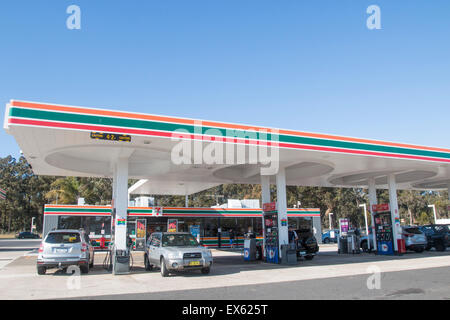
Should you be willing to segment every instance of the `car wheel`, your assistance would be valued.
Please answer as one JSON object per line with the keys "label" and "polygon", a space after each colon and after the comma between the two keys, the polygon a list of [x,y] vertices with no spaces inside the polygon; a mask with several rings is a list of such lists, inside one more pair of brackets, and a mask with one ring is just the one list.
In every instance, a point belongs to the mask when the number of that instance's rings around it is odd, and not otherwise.
{"label": "car wheel", "polygon": [[309,255],[305,256],[305,259],[307,260],[311,260],[315,257],[314,256],[310,256]]}
{"label": "car wheel", "polygon": [[325,244],[326,244],[330,243],[330,239],[329,238],[325,238],[323,242]]}
{"label": "car wheel", "polygon": [[163,277],[167,277],[169,274],[169,272],[166,266],[165,259],[163,258],[161,258],[161,263],[160,261],[161,269],[161,274]]}
{"label": "car wheel", "polygon": [[201,271],[202,274],[209,274],[210,272],[210,267],[204,267],[206,268],[202,268]]}
{"label": "car wheel", "polygon": [[95,258],[93,253],[92,258],[92,259],[89,265],[89,268],[93,268],[94,266],[94,260]]}
{"label": "car wheel", "polygon": [[144,257],[145,270],[147,271],[151,271],[153,268],[149,261],[147,254],[145,254]]}
{"label": "car wheel", "polygon": [[435,247],[437,251],[445,251],[445,246],[441,243],[437,243]]}
{"label": "car wheel", "polygon": [[362,247],[363,252],[367,252],[369,251],[368,249],[368,245],[367,241],[363,241],[361,244],[361,249]]}
{"label": "car wheel", "polygon": [[46,267],[40,266],[38,266],[37,269],[37,273],[40,275],[45,275],[46,273]]}
{"label": "car wheel", "polygon": [[87,265],[81,265],[80,267],[81,273],[85,274],[89,273],[89,264],[85,264]]}

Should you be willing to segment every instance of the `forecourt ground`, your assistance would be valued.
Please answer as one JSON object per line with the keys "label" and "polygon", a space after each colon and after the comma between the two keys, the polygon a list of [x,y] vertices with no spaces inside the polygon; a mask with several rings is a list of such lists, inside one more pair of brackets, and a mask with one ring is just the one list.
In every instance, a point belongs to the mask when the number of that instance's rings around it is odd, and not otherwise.
{"label": "forecourt ground", "polygon": [[[203,275],[197,272],[175,274],[167,278],[162,278],[158,270],[145,272],[141,253],[133,252],[134,264],[131,274],[118,277],[113,275],[102,268],[103,254],[96,253],[96,264],[89,274],[83,275],[77,280],[74,276],[51,270],[45,276],[38,276],[36,272],[36,253],[26,254],[16,259],[0,270],[0,299],[39,299],[84,298],[94,299],[111,298],[144,299],[320,299],[394,299],[399,298],[450,299],[450,280],[447,275],[450,270],[450,251],[442,252],[407,253],[401,256],[390,257],[371,254],[349,255],[337,255],[335,246],[325,245],[313,261],[299,261],[298,265],[292,266],[277,265],[258,262],[244,262],[240,251],[225,251],[213,250],[215,262],[210,275]],[[373,273],[374,268],[380,271],[381,288],[370,290],[367,286],[367,280]]]}

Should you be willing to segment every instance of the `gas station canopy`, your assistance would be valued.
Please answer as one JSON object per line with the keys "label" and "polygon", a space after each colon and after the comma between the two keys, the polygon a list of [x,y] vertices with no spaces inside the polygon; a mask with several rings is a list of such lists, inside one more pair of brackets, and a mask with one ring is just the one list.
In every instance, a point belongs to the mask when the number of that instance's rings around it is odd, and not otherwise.
{"label": "gas station canopy", "polygon": [[[367,187],[369,179],[374,179],[378,188],[388,188],[388,175],[395,175],[398,189],[437,189],[448,188],[450,184],[450,149],[430,147],[288,130],[265,128],[254,126],[116,111],[11,100],[7,105],[4,127],[7,132],[13,136],[36,174],[41,175],[94,177],[113,177],[113,160],[123,156],[128,159],[128,178],[147,179],[135,187],[134,193],[188,195],[225,183],[261,183],[261,169],[268,166],[258,162],[251,162],[249,156],[251,147],[265,148],[273,147],[280,153],[274,161],[286,171],[286,185],[338,187]],[[225,149],[225,145],[245,147],[246,162],[226,164],[226,150],[219,156],[215,150],[216,159],[224,160],[209,164],[195,159],[196,143],[200,143],[201,150],[206,150],[208,145]],[[185,161],[181,164],[173,162],[173,153],[181,141],[193,142],[193,153],[183,154]],[[270,182],[275,184],[275,175],[270,175]]]}

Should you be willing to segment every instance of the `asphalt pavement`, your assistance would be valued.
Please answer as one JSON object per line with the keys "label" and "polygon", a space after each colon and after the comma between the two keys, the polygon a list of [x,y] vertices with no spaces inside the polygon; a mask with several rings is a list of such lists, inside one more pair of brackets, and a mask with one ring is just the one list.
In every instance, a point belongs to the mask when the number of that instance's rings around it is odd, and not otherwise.
{"label": "asphalt pavement", "polygon": [[[448,277],[450,270],[450,251],[442,252],[433,251],[420,253],[411,252],[401,256],[378,256],[374,254],[341,255],[336,252],[336,245],[321,246],[319,254],[311,261],[302,260],[293,266],[268,264],[260,261],[244,262],[240,250],[213,250],[214,264],[210,274],[204,275],[197,271],[173,274],[166,278],[161,277],[159,270],[149,272],[144,269],[142,252],[133,252],[133,271],[127,275],[114,276],[101,266],[106,253],[95,253],[95,267],[86,275],[73,275],[52,269],[42,276],[36,274],[36,253],[24,253],[0,269],[0,299],[186,299],[203,300],[216,299],[223,300],[248,299],[252,300],[267,299],[444,299],[450,298],[450,283]],[[367,285],[370,278],[379,280]]]}
{"label": "asphalt pavement", "polygon": [[[167,292],[124,294],[98,296],[94,299],[103,300],[221,300],[323,300],[362,300],[373,299],[378,300],[439,299],[450,300],[450,267],[440,267],[427,269],[381,273],[380,288],[368,289],[367,285],[368,275],[361,275],[327,278],[323,279],[305,280],[241,286],[234,286],[189,290],[178,290]],[[77,297],[82,300],[91,299],[93,297]]]}
{"label": "asphalt pavement", "polygon": [[38,249],[42,240],[40,239],[0,239],[0,251],[6,251],[23,250],[23,251],[36,249],[37,247]]}
{"label": "asphalt pavement", "polygon": [[1,269],[18,258],[30,252],[37,251],[40,245],[41,239],[0,239],[0,269]]}

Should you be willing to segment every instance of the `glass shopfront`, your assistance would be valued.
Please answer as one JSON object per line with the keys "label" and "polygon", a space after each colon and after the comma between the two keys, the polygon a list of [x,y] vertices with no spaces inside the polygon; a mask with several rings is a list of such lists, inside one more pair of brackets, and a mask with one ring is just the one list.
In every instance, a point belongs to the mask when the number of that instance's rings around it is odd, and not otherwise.
{"label": "glass shopfront", "polygon": [[[262,237],[262,218],[258,217],[170,217],[170,219],[178,219],[178,232],[189,232],[199,227],[201,240],[204,245],[215,247],[225,247],[229,246],[229,231],[233,230],[238,245],[243,245],[244,239],[244,235],[249,232],[253,232],[257,238]],[[99,240],[103,236],[110,240],[111,232],[111,217],[107,216],[66,216],[62,215],[58,217],[58,229],[76,229],[83,228],[89,235],[92,240]],[[127,230],[130,237],[134,239],[135,235],[136,219],[146,219],[146,233],[147,239],[152,232],[167,232],[167,227],[168,217],[144,217],[128,216]],[[288,217],[288,224],[293,226],[297,229],[308,229],[312,230],[312,217]]]}

